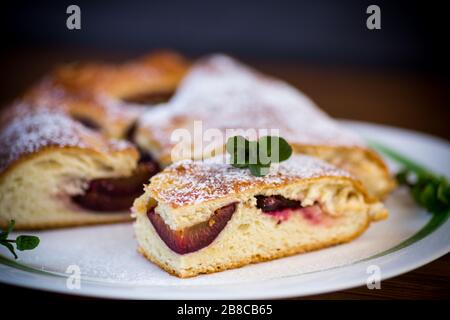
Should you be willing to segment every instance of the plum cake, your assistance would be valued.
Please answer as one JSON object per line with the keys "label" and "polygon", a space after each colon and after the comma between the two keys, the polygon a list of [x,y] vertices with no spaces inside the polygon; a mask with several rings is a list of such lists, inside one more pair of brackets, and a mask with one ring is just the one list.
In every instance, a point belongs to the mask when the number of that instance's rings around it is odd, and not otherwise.
{"label": "plum cake", "polygon": [[364,232],[371,222],[386,218],[388,213],[382,204],[368,194],[359,182],[346,172],[318,159],[303,155],[294,155],[288,160],[271,169],[268,175],[261,177],[253,176],[248,169],[235,168],[220,156],[204,160],[182,160],[169,166],[153,177],[145,189],[145,193],[134,202],[133,210],[136,220],[134,226],[140,252],[147,258],[168,272],[180,277],[189,277],[204,273],[210,273],[326,247],[350,241]]}

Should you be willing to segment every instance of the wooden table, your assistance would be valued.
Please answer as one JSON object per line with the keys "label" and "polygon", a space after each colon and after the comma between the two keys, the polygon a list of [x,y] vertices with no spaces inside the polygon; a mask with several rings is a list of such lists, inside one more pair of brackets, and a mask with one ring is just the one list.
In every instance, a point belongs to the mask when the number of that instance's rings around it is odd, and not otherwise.
{"label": "wooden table", "polygon": [[[284,79],[300,88],[334,117],[360,120],[402,127],[420,131],[435,135],[450,140],[450,106],[450,82],[441,76],[402,70],[337,66],[319,66],[305,65],[300,62],[275,62],[247,60],[248,63],[267,73]],[[382,282],[382,290],[370,290],[364,287],[310,297],[307,299],[435,299],[450,298],[450,254],[427,265],[408,273]],[[54,65],[67,61],[106,58],[113,61],[118,60],[130,55],[125,53],[118,53],[113,56],[111,53],[75,50],[25,50],[4,51],[0,60],[2,73],[0,80],[0,104],[5,104],[19,94]],[[44,294],[36,291],[0,285],[0,289],[7,289],[10,293],[33,298],[46,297],[67,299],[67,296],[48,293]]]}

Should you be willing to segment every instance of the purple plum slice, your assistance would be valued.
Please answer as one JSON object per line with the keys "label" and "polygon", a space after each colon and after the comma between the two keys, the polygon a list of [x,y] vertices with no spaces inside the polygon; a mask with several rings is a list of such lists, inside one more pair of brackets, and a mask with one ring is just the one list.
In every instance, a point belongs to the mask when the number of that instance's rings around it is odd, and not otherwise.
{"label": "purple plum slice", "polygon": [[268,196],[256,195],[257,203],[257,208],[261,209],[265,213],[273,211],[279,211],[287,209],[294,209],[301,208],[301,202],[296,200],[291,200],[279,195]]}
{"label": "purple plum slice", "polygon": [[324,211],[321,205],[317,203],[313,205],[304,207],[301,206],[301,202],[296,200],[291,200],[279,195],[270,196],[256,195],[257,203],[257,208],[261,209],[261,211],[281,221],[285,221],[289,219],[294,212],[302,215],[304,219],[314,224],[318,224],[322,222],[325,216]]}
{"label": "purple plum slice", "polygon": [[91,180],[87,189],[84,194],[73,197],[73,201],[83,208],[94,211],[102,212],[111,211],[121,211],[128,210],[132,205],[135,198],[142,194],[143,190],[143,185],[147,183],[151,177],[159,171],[159,167],[158,164],[152,161],[143,161],[139,163],[133,175],[129,177],[113,178],[106,178]]}
{"label": "purple plum slice", "polygon": [[213,216],[208,220],[189,227],[178,230],[173,230],[166,224],[161,216],[155,212],[155,208],[150,208],[146,214],[160,237],[167,246],[173,251],[179,254],[185,254],[197,251],[211,244],[225,227],[235,211],[237,206],[236,202],[230,204],[220,208],[215,211]]}

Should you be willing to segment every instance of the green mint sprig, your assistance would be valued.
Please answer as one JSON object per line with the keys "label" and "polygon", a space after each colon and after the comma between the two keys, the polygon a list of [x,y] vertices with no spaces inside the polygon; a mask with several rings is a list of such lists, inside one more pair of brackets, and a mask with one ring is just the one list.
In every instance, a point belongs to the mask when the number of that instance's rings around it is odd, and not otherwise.
{"label": "green mint sprig", "polygon": [[237,168],[248,168],[253,175],[259,177],[264,176],[269,173],[271,164],[274,163],[278,163],[287,160],[292,154],[292,148],[285,139],[275,136],[263,136],[257,141],[249,141],[245,138],[241,136],[233,136],[228,139],[226,146],[226,150],[231,156],[231,165]]}
{"label": "green mint sprig", "polygon": [[376,149],[404,167],[396,175],[396,179],[399,185],[403,185],[408,187],[413,198],[417,204],[424,208],[429,212],[433,214],[444,214],[450,211],[450,185],[448,181],[445,177],[436,175],[427,169],[393,150],[385,146],[372,142],[371,145]]}
{"label": "green mint sprig", "polygon": [[447,212],[450,208],[450,186],[446,178],[442,176],[436,176],[430,172],[420,173],[405,168],[396,174],[396,179],[399,185],[406,185],[410,190],[411,195],[417,203],[428,211],[435,214],[439,214]]}
{"label": "green mint sprig", "polygon": [[11,233],[15,225],[15,221],[11,220],[6,230],[1,232],[0,233],[0,244],[6,247],[13,255],[16,260],[18,257],[16,253],[14,248],[13,243],[15,243],[17,250],[22,251],[27,250],[31,250],[35,248],[39,245],[40,240],[37,236],[23,235],[18,236],[15,240],[8,239],[9,234]]}

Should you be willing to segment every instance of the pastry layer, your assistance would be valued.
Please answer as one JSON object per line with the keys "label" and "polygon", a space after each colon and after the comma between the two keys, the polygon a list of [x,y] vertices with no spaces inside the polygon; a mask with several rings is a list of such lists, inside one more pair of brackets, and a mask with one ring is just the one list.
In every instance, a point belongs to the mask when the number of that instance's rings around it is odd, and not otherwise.
{"label": "pastry layer", "polygon": [[[225,164],[216,163],[216,158],[206,162],[188,161],[173,165],[153,177],[144,194],[136,200],[133,207],[136,217],[135,230],[140,252],[149,259],[170,273],[182,277],[187,277],[239,267],[251,263],[269,260],[298,253],[322,248],[352,240],[359,235],[369,226],[370,222],[386,218],[387,212],[383,205],[367,195],[359,183],[344,172],[321,161],[305,156],[294,156],[266,177],[260,178],[251,176],[247,170],[237,169]],[[284,198],[286,208],[270,207],[271,196]],[[219,217],[220,209],[227,208],[235,203],[235,210],[231,216]],[[168,230],[161,229],[161,223],[152,218],[155,213]],[[205,236],[214,239],[210,241],[203,241]],[[213,229],[219,223],[222,230]],[[265,207],[261,207],[263,202],[266,198]]]}
{"label": "pastry layer", "polygon": [[55,69],[0,115],[0,226],[6,226],[10,219],[16,219],[16,228],[47,228],[131,220],[128,211],[134,199],[142,193],[143,185],[160,167],[149,155],[125,140],[129,140],[134,129],[136,120],[146,108],[170,97],[188,68],[188,63],[179,55],[168,51],[154,53],[142,58],[115,65],[96,63],[62,65]]}
{"label": "pastry layer", "polygon": [[[137,151],[131,144],[107,139],[67,117],[63,114],[43,112],[36,112],[16,119],[0,130],[0,226],[6,226],[11,219],[16,220],[16,229],[59,227],[98,223],[125,221],[130,220],[129,209],[95,211],[79,205],[72,198],[82,195],[87,191],[90,182],[100,179],[132,177],[136,172],[139,155]],[[133,203],[129,199],[129,207]]]}
{"label": "pastry layer", "polygon": [[155,155],[161,163],[166,164],[183,159],[203,159],[224,152],[224,145],[229,137],[236,135],[243,135],[253,140],[262,135],[279,135],[286,139],[293,146],[295,151],[316,156],[348,170],[362,181],[372,195],[383,196],[393,188],[393,182],[383,161],[374,151],[370,150],[356,134],[344,128],[318,108],[312,101],[296,89],[281,81],[264,76],[225,56],[218,55],[198,61],[183,80],[174,97],[169,103],[148,111],[140,119],[135,138],[139,145]]}
{"label": "pastry layer", "polygon": [[188,64],[183,57],[171,52],[159,52],[118,65],[96,63],[74,64],[63,65],[57,68],[29,90],[21,100],[7,112],[7,118],[16,117],[32,109],[49,109],[65,112],[76,120],[96,129],[110,138],[123,138],[128,129],[139,116],[145,111],[145,107],[160,103],[162,98],[170,96],[175,90],[188,68]]}

